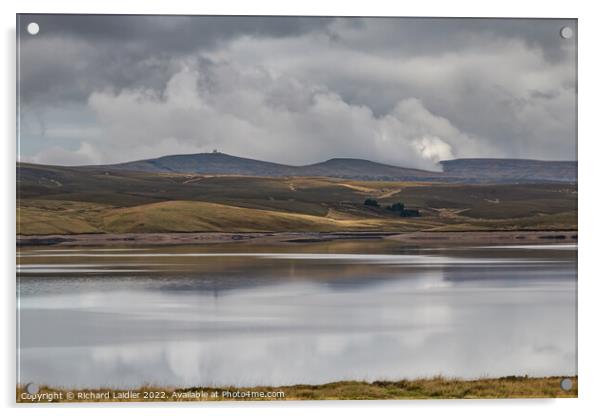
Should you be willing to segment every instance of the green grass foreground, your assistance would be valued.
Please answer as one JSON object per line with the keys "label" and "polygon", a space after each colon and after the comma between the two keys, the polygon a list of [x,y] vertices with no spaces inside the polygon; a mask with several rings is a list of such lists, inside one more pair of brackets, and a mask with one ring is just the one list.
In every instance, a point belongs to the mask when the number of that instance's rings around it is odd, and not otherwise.
{"label": "green grass foreground", "polygon": [[[84,390],[68,390],[42,386],[36,395],[27,396],[25,386],[17,386],[17,402],[23,403],[52,402],[121,402],[196,401],[253,400],[383,400],[408,399],[488,399],[511,398],[576,398],[578,394],[577,377],[569,377],[573,383],[570,391],[561,390],[560,384],[563,377],[549,377],[537,378],[512,376],[508,377],[471,380],[451,379],[439,377],[413,380],[364,382],[354,381],[344,381],[318,385],[299,385],[275,387],[252,387],[248,388],[228,387],[223,388],[195,387],[180,389],[147,386],[133,390],[100,389]],[[268,393],[272,394],[276,393],[276,397],[265,397]]]}

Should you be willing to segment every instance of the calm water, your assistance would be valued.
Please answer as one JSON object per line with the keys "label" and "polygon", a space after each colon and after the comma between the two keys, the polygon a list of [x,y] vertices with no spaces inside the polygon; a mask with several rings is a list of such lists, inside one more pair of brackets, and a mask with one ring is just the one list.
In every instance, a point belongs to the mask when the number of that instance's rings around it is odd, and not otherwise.
{"label": "calm water", "polygon": [[411,378],[438,375],[469,378],[487,376],[525,375],[576,375],[576,247],[572,245],[412,249],[395,243],[378,241],[305,244],[270,247],[226,245],[140,249],[20,249],[18,285],[20,316],[19,382],[36,382],[68,387],[133,387],[147,383],[176,386],[213,385],[278,385],[298,383],[321,383],[346,379],[366,380]]}

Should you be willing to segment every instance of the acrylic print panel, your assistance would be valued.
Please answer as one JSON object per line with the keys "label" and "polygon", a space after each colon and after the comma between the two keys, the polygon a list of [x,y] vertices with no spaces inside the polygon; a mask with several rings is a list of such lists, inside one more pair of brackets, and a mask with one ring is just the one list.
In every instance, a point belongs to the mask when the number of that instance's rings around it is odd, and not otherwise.
{"label": "acrylic print panel", "polygon": [[576,87],[577,20],[571,19],[474,19],[188,16],[43,15],[18,15],[17,303],[18,307],[18,402],[161,401],[567,397],[577,396],[577,226]]}

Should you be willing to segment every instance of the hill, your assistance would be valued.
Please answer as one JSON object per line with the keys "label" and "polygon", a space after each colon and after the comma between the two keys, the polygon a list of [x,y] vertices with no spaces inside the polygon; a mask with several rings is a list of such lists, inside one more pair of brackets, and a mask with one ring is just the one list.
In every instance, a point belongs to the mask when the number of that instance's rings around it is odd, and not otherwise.
{"label": "hill", "polygon": [[183,155],[175,155],[110,165],[88,166],[89,167],[110,170],[121,170],[147,172],[161,172],[259,176],[275,177],[292,176],[319,176],[373,180],[435,180],[442,175],[438,172],[433,172],[415,169],[411,169],[383,164],[361,159],[343,158],[337,158],[314,164],[302,166],[294,166],[262,161],[234,156],[218,152]]}
{"label": "hill", "polygon": [[293,175],[294,167],[280,164],[239,157],[217,152],[212,153],[205,153],[181,155],[172,155],[151,159],[135,161],[110,165],[92,166],[98,168],[112,170],[122,170],[146,172],[163,172],[186,173],[217,174],[245,175],[256,176],[286,176]]}
{"label": "hill", "polygon": [[85,166],[84,168],[112,171],[133,171],[155,173],[183,173],[277,177],[300,176],[317,176],[363,180],[447,182],[468,183],[526,183],[549,182],[577,182],[577,162],[567,161],[544,161],[520,159],[459,159],[440,162],[443,172],[407,168],[384,164],[362,159],[346,158],[334,158],[318,163],[300,166],[294,166],[240,157],[217,152],[181,155],[172,155],[156,158],[109,165]]}
{"label": "hill", "polygon": [[454,159],[440,162],[446,177],[462,179],[476,182],[480,181],[509,182],[577,182],[577,161],[547,161],[520,159]]}
{"label": "hill", "polygon": [[[362,180],[327,177],[266,177],[164,172],[145,172],[121,170],[110,171],[102,168],[49,166],[21,163],[17,165],[17,229],[19,234],[63,234],[121,232],[215,231],[234,232],[257,231],[407,231],[520,230],[575,230],[577,226],[577,185],[560,183],[522,184],[473,184]],[[399,214],[384,207],[401,201],[410,209],[420,209],[420,218],[400,218]],[[379,207],[365,206],[364,201],[369,198],[378,201]]]}
{"label": "hill", "polygon": [[323,162],[296,168],[299,176],[319,176],[371,180],[430,181],[435,181],[442,178],[442,174],[439,172],[405,168],[373,162],[368,160],[347,158],[334,158]]}

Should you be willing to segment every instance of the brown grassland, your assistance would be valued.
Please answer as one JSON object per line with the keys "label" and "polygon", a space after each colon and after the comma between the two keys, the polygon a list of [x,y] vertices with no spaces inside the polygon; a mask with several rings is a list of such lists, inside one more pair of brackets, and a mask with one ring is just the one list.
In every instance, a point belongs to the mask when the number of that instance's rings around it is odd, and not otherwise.
{"label": "brown grassland", "polygon": [[[263,177],[125,172],[105,172],[95,170],[20,164],[18,170],[17,235],[32,235],[110,233],[226,232],[373,232],[458,231],[577,230],[577,188],[575,184],[558,183],[524,184],[471,184],[365,181],[318,177]],[[408,209],[420,209],[420,218],[403,218],[384,207],[402,201]],[[364,206],[367,198],[378,200],[380,207]]]}
{"label": "brown grassland", "polygon": [[[394,381],[376,381],[371,383],[359,381],[344,381],[318,385],[298,385],[274,387],[261,386],[248,388],[232,387],[194,387],[181,389],[146,386],[131,391],[139,394],[133,397],[122,398],[122,390],[110,389],[70,390],[41,386],[39,393],[55,393],[55,399],[50,401],[57,402],[109,401],[118,402],[160,401],[211,401],[234,400],[387,400],[410,399],[489,399],[512,398],[576,398],[578,394],[578,377],[570,377],[573,384],[569,391],[561,390],[560,383],[564,377],[547,377],[537,378],[512,376],[499,378],[486,378],[474,380],[451,379],[439,377],[423,379]],[[255,397],[247,392],[284,392],[283,397],[275,399]],[[25,396],[25,387],[20,385],[17,389],[17,401],[23,403],[33,402]],[[245,392],[247,397],[237,398],[229,398],[227,393]],[[94,400],[78,398],[77,393],[93,393]],[[67,393],[74,394],[74,399],[67,399]],[[201,392],[207,393],[205,398],[199,398]],[[57,394],[63,397],[57,399]]]}

